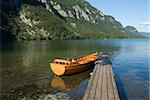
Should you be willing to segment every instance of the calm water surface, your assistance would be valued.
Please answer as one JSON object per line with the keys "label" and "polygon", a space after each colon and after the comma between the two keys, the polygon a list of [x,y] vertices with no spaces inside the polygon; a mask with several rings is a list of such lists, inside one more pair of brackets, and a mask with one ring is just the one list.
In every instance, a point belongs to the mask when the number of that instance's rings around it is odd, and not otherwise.
{"label": "calm water surface", "polygon": [[70,76],[56,77],[51,71],[49,66],[49,62],[52,62],[54,58],[69,58],[78,57],[82,55],[96,51],[103,52],[109,52],[111,55],[110,59],[111,59],[113,65],[113,69],[115,73],[117,84],[120,93],[121,99],[136,100],[149,100],[149,83],[150,81],[149,76],[150,46],[150,41],[147,39],[112,39],[110,40],[76,40],[54,41],[44,41],[12,42],[3,43],[1,46],[1,69],[0,71],[1,75],[0,79],[1,85],[0,95],[2,99],[11,100],[30,99],[37,100],[35,99],[61,98],[75,100],[80,100],[83,96],[89,79],[89,75],[90,71],[85,72],[78,74]]}

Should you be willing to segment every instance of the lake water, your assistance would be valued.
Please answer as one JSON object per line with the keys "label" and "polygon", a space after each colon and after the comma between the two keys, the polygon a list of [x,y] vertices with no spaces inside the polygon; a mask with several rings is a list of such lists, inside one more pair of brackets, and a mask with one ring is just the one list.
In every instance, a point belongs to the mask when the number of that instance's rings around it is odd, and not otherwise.
{"label": "lake water", "polygon": [[1,48],[1,70],[0,68],[1,78],[0,76],[1,86],[0,95],[2,99],[6,100],[35,99],[61,98],[75,100],[80,100],[83,96],[87,86],[88,81],[90,76],[89,77],[90,70],[79,74],[69,76],[57,77],[52,73],[49,66],[49,62],[52,62],[54,58],[72,58],[77,57],[93,52],[97,51],[102,52],[108,52],[111,54],[110,59],[112,62],[113,68],[116,78],[117,85],[122,100],[128,99],[129,100],[149,100],[149,81],[150,83],[149,75],[150,67],[149,63],[150,59],[150,39],[112,39],[108,40],[74,40],[52,41],[32,41],[12,42],[2,43]]}

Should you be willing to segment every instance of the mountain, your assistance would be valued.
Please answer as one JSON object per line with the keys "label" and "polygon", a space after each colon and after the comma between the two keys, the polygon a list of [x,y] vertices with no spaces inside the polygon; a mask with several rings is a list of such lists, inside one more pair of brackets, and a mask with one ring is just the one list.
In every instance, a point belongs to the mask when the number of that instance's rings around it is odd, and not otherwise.
{"label": "mountain", "polygon": [[140,32],[140,34],[144,36],[145,37],[146,37],[150,38],[150,32]]}
{"label": "mountain", "polygon": [[125,31],[131,33],[131,34],[135,34],[139,33],[136,28],[135,28],[132,26],[126,26],[125,29]]}
{"label": "mountain", "polygon": [[136,29],[132,27],[131,29],[127,27],[125,28],[113,17],[109,15],[105,15],[99,10],[92,6],[87,1],[83,0],[2,0],[2,8],[3,8],[1,12],[2,22],[1,28],[0,28],[2,32],[1,35],[2,39],[8,38],[9,37],[18,40],[39,40],[44,39],[42,40],[48,39],[53,40],[57,39],[61,40],[66,39],[71,39],[90,38],[124,38],[141,37],[140,35],[136,34],[131,34],[132,29]]}

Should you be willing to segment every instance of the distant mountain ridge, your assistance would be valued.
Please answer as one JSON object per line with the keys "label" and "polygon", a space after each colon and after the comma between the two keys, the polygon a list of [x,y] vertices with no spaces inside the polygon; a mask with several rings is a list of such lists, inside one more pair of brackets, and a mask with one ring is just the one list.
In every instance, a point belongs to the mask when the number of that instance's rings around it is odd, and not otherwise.
{"label": "distant mountain ridge", "polygon": [[140,34],[144,36],[145,37],[146,37],[150,38],[150,32],[140,32]]}
{"label": "distant mountain ridge", "polygon": [[135,34],[139,33],[137,29],[135,27],[131,26],[127,26],[124,28],[126,32],[133,34]]}
{"label": "distant mountain ridge", "polygon": [[[120,22],[116,21],[113,17],[108,15],[104,15],[101,11],[90,5],[87,1],[83,0],[20,0],[11,0],[5,1],[3,0],[2,3],[5,9],[1,12],[2,16],[7,17],[8,17],[9,18],[4,19],[9,21],[9,25],[7,22],[6,25],[2,25],[1,28],[4,32],[5,30],[4,26],[8,26],[11,34],[15,39],[20,40],[29,40],[54,39],[52,40],[58,39],[60,40],[65,39],[69,39],[90,38],[127,38],[138,37],[142,37],[137,30],[133,27],[128,27],[124,28],[121,24]],[[9,15],[7,16],[7,13],[5,13],[9,11]],[[5,36],[5,33],[3,33],[2,36]]]}

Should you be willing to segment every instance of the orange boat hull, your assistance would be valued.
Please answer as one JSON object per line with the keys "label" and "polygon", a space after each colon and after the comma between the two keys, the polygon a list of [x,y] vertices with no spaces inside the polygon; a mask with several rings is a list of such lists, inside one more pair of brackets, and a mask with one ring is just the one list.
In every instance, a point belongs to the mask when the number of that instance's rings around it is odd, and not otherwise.
{"label": "orange boat hull", "polygon": [[68,67],[70,68],[66,68],[64,75],[69,75],[74,73],[78,73],[81,72],[86,71],[94,67],[94,61],[89,62],[84,64],[73,66]]}
{"label": "orange boat hull", "polygon": [[[62,63],[61,60],[59,60],[61,63],[50,63],[50,66],[53,73],[59,76],[62,75],[68,75],[77,73],[89,70],[89,69],[94,68],[94,63],[96,59],[97,55],[98,54],[94,53],[93,54],[79,58],[72,62],[73,61],[62,60]],[[67,64],[62,64],[63,62],[70,63],[66,65]]]}

